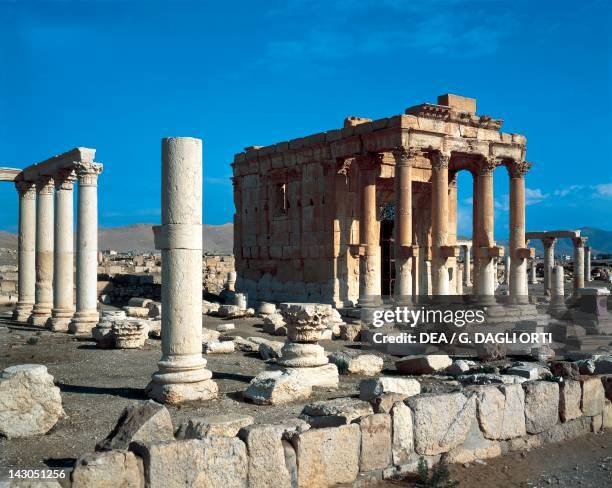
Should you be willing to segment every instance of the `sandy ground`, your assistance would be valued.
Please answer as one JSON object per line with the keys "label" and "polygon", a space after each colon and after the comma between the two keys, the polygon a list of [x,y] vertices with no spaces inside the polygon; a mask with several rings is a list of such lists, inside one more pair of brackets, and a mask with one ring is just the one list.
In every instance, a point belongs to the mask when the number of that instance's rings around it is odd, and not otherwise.
{"label": "sandy ground", "polygon": [[[0,370],[10,365],[29,363],[45,364],[61,390],[66,416],[47,435],[34,439],[0,439],[0,481],[4,478],[10,468],[70,468],[78,456],[94,449],[95,444],[111,431],[123,407],[133,402],[146,399],[143,391],[161,355],[159,340],[148,340],[144,350],[98,350],[92,341],[77,339],[70,335],[11,325],[0,319]],[[464,487],[513,486],[612,486],[612,433],[590,436],[557,446],[549,446],[523,455],[519,453],[488,461],[486,465],[453,466],[450,475]],[[175,426],[190,416],[209,415],[232,412],[252,415],[258,423],[299,416],[304,405],[315,400],[357,395],[360,376],[342,376],[339,390],[319,390],[306,402],[280,406],[259,407],[243,400],[241,394],[254,375],[265,369],[266,365],[257,354],[238,352],[233,354],[207,356],[209,365],[220,388],[220,398],[215,401],[169,409]],[[262,333],[260,319],[233,320],[236,325],[235,335],[246,337],[256,335],[275,340],[283,339]],[[344,348],[360,348],[357,344],[340,341],[321,341],[322,345],[330,352]],[[447,391],[455,387],[441,380],[429,379],[425,381],[428,391]],[[385,359],[385,374],[394,374],[393,358],[377,353]],[[204,325],[212,329],[223,320],[206,316]],[[402,482],[402,486],[412,486],[411,482]]]}

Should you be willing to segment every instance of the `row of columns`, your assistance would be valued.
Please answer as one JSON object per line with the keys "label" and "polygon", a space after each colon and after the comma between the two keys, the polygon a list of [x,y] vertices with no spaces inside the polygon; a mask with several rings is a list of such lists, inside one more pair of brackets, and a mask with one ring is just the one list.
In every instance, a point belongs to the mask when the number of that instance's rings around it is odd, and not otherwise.
{"label": "row of columns", "polygon": [[[585,281],[590,281],[591,269],[591,248],[585,245],[587,237],[571,237],[573,245],[573,265],[574,269],[573,278],[573,288],[574,292],[585,286]],[[554,237],[543,237],[542,241],[544,249],[544,289],[545,295],[550,296],[552,287],[552,271],[555,265],[555,254],[554,249],[557,239]]]}
{"label": "row of columns", "polygon": [[[97,302],[97,180],[103,166],[96,163],[74,163],[49,175],[40,176],[37,181],[16,180],[16,187],[19,194],[18,277],[18,301],[13,314],[14,320],[59,331],[69,331],[76,334],[89,334],[98,321]],[[73,189],[77,180],[79,185],[77,209],[77,263],[76,312],[74,302]]]}

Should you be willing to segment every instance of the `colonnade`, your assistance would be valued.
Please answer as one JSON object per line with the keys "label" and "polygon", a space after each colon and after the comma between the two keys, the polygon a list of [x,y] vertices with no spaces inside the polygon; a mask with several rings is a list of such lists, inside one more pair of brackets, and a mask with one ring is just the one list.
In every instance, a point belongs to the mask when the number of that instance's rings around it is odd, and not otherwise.
{"label": "colonnade", "polygon": [[[18,270],[18,301],[13,313],[14,320],[58,331],[69,331],[76,334],[89,334],[98,321],[97,302],[97,234],[98,230],[97,201],[97,179],[102,170],[102,165],[93,161],[95,150],[84,148],[79,148],[26,168],[19,173],[14,181],[19,195]],[[73,196],[75,183],[78,183],[76,259],[76,310],[74,302],[74,279]]]}

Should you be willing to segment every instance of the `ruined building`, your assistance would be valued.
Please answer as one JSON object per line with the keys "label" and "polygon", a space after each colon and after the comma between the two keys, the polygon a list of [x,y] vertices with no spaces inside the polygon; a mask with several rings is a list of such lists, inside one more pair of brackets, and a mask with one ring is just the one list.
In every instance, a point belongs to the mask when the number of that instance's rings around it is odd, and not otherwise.
{"label": "ruined building", "polygon": [[347,117],[342,128],[263,147],[253,146],[236,155],[233,164],[234,201],[236,206],[234,248],[239,289],[249,294],[249,300],[308,301],[332,303],[338,307],[378,304],[381,296],[450,295],[459,292],[457,226],[457,173],[463,169],[473,175],[473,294],[494,295],[493,261],[504,253],[494,240],[494,208],[493,173],[498,166],[504,166],[510,179],[510,252],[512,259],[510,295],[519,300],[527,295],[527,259],[532,255],[525,242],[525,174],[531,165],[525,161],[526,139],[521,135],[500,132],[502,120],[476,114],[476,100],[449,94],[438,97],[438,104],[425,103],[406,109],[405,114],[376,120],[358,117]]}

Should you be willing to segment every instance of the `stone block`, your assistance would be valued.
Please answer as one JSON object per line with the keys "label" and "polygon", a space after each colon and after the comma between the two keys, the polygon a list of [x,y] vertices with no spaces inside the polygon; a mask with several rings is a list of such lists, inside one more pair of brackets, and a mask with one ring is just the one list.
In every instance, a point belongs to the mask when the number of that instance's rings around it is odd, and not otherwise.
{"label": "stone block", "polygon": [[485,386],[476,388],[477,398],[477,411],[479,424],[485,438],[493,440],[502,440],[526,435],[525,414],[525,397],[524,392],[520,384],[515,385]]}
{"label": "stone block", "polygon": [[185,421],[180,425],[175,434],[176,439],[202,439],[210,436],[231,437],[235,437],[241,429],[254,423],[254,418],[248,415],[231,414],[225,415],[218,415],[202,417],[194,417]]}
{"label": "stone block", "polygon": [[367,402],[351,398],[336,398],[338,399],[320,401],[309,404],[303,408],[300,418],[306,421],[312,426],[316,428],[325,427],[331,427],[348,424],[361,417],[368,416],[373,414],[372,406]]}
{"label": "stone block", "polygon": [[414,422],[414,430],[415,450],[417,454],[426,455],[436,455],[450,450],[459,445],[464,441],[471,424],[476,414],[476,397],[473,395],[468,398],[463,393],[451,393],[413,396],[407,399],[406,403],[412,410]]}
{"label": "stone block", "polygon": [[144,488],[145,484],[142,460],[131,452],[113,450],[104,452],[90,453],[86,454],[77,459],[71,474],[72,488],[113,488],[117,487],[126,488]]}
{"label": "stone block", "polygon": [[243,396],[256,404],[261,405],[283,404],[301,400],[308,398],[312,393],[312,388],[309,384],[302,382],[298,376],[292,373],[278,370],[279,371],[266,371],[258,374],[250,383]]}
{"label": "stone block", "polygon": [[360,383],[360,399],[370,402],[375,398],[386,393],[395,393],[404,395],[407,397],[417,395],[421,392],[421,388],[420,384],[417,380],[413,379],[397,377],[380,377],[378,378],[363,380]]}
{"label": "stone block", "polygon": [[392,460],[391,444],[392,436],[391,416],[387,414],[373,414],[356,420],[360,427],[361,431],[360,472],[366,472],[376,470],[381,470],[388,467]]}
{"label": "stone block", "polygon": [[606,399],[604,405],[602,416],[603,428],[606,429],[612,429],[612,403],[611,401]]}
{"label": "stone block", "polygon": [[559,412],[561,420],[564,422],[578,418],[582,416],[581,403],[582,391],[580,382],[578,381],[568,379],[559,385],[560,388],[559,393]]}
{"label": "stone block", "polygon": [[403,401],[400,401],[395,403],[391,409],[392,429],[392,463],[397,466],[403,465],[409,462],[414,451],[413,426],[413,422],[412,411],[407,407]]}
{"label": "stone block", "polygon": [[599,377],[592,377],[590,378],[583,378],[581,381],[582,391],[581,408],[584,416],[594,416],[602,413],[604,404],[605,394],[602,382]]}
{"label": "stone block", "polygon": [[356,479],[359,472],[360,444],[361,431],[359,425],[353,424],[330,428],[312,429],[298,435],[293,442],[296,453],[298,469],[298,488],[324,488],[343,483],[351,483]]}
{"label": "stone block", "polygon": [[204,345],[204,352],[207,354],[227,354],[235,352],[235,346],[233,341],[216,341],[214,342],[209,342]]}
{"label": "stone block", "polygon": [[398,393],[383,393],[382,395],[374,397],[370,402],[372,406],[375,413],[390,413],[394,405],[398,402],[403,402],[408,396],[404,394]]}
{"label": "stone block", "polygon": [[559,384],[548,381],[530,381],[522,384],[525,392],[525,419],[527,432],[533,434],[537,434],[557,424],[559,417]]}
{"label": "stone block", "polygon": [[449,367],[452,363],[452,361],[448,355],[439,354],[441,355],[418,355],[406,356],[398,360],[395,364],[397,369],[400,373],[416,375],[419,374],[428,374],[443,370]]}

